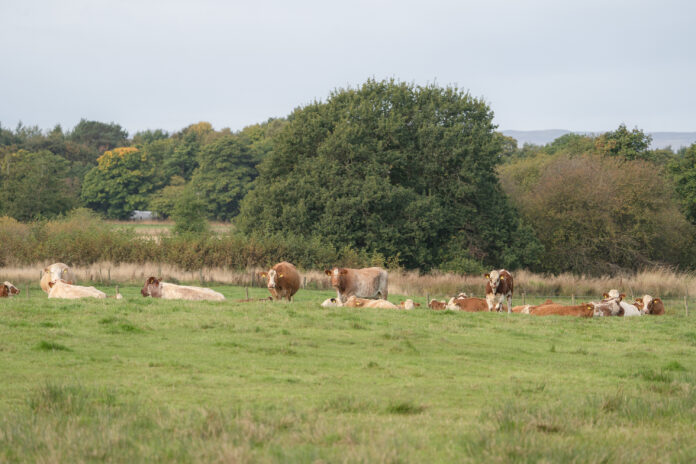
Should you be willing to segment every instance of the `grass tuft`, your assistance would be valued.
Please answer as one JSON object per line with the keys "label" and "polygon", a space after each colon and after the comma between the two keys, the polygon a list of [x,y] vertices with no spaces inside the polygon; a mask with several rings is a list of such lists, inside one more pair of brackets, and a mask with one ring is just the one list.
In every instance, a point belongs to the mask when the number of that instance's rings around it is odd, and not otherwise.
{"label": "grass tuft", "polygon": [[73,350],[61,344],[54,342],[42,341],[37,344],[36,349],[42,351],[71,351]]}

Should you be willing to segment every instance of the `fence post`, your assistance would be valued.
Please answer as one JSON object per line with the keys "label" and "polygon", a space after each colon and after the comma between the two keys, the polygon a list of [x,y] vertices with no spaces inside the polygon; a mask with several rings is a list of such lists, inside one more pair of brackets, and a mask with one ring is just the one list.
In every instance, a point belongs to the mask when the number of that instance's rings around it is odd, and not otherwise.
{"label": "fence post", "polygon": [[523,297],[523,306],[526,305],[526,292],[524,292],[522,293]]}
{"label": "fence post", "polygon": [[202,269],[203,268],[199,269],[199,276],[201,284],[203,284],[204,280],[204,278]]}
{"label": "fence post", "polygon": [[110,286],[112,282],[111,281],[111,269],[109,266],[108,271],[108,283]]}
{"label": "fence post", "polygon": [[428,305],[430,301],[429,294],[430,293],[426,292],[426,306]]}
{"label": "fence post", "polygon": [[26,292],[27,298],[29,298],[29,291],[30,285],[31,284],[27,283]]}
{"label": "fence post", "polygon": [[306,284],[307,278],[305,275],[303,278],[303,289],[305,289],[306,288]]}
{"label": "fence post", "polygon": [[684,297],[685,314],[688,318],[688,304],[687,300],[688,298],[688,294],[684,296]]}
{"label": "fence post", "polygon": [[574,305],[575,305],[575,297],[574,292],[571,296],[571,304]]}
{"label": "fence post", "polygon": [[249,294],[248,287],[245,287],[246,297],[247,301],[249,298]]}

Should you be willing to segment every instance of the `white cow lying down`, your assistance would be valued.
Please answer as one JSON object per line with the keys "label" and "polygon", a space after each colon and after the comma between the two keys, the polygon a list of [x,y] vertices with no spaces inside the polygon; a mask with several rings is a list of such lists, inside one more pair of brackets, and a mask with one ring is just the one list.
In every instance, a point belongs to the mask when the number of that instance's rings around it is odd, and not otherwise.
{"label": "white cow lying down", "polygon": [[[50,289],[48,293],[48,298],[72,299],[87,298],[91,297],[94,298],[105,298],[107,297],[105,293],[93,287],[87,287],[69,284],[62,280],[48,283]],[[117,298],[119,298],[121,294],[117,294]]]}
{"label": "white cow lying down", "polygon": [[150,296],[154,298],[192,300],[203,300],[222,301],[226,298],[220,293],[208,288],[178,285],[164,282],[154,277],[149,277],[141,290],[141,294],[145,297]]}

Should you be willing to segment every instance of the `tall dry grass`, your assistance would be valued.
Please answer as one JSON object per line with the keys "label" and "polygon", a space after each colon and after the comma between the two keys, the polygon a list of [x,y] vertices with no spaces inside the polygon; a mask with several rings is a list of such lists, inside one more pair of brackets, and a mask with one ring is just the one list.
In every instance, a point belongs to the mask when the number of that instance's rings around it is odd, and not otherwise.
{"label": "tall dry grass", "polygon": [[[631,297],[647,293],[656,296],[669,297],[696,296],[696,276],[692,273],[677,273],[663,267],[642,271],[630,276],[606,276],[598,277],[578,276],[566,273],[558,275],[546,275],[523,271],[514,271],[515,293],[518,297],[525,293],[530,296],[567,296],[574,295],[580,298],[585,296],[595,298],[612,288],[619,289]],[[257,276],[264,268],[252,267],[239,271],[217,267],[207,268],[191,272],[169,264],[152,263],[137,264],[100,262],[92,264],[72,267],[79,281],[85,283],[114,283],[141,285],[149,275],[161,277],[166,281],[201,284],[221,284],[241,286],[264,286],[266,282]],[[434,273],[422,275],[414,271],[391,271],[389,275],[389,293],[396,294],[441,298],[454,295],[462,291],[473,296],[484,297],[484,277],[477,275],[460,275],[448,273]],[[32,266],[0,267],[0,281],[8,280],[16,284],[38,283],[43,268],[50,263],[38,263]],[[331,289],[330,281],[323,271],[313,270],[300,270],[305,288],[314,289]]]}

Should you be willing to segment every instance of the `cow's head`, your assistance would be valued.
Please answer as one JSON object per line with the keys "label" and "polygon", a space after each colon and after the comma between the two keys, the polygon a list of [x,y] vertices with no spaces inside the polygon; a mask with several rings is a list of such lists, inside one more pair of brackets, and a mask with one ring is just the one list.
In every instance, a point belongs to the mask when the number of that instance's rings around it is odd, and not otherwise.
{"label": "cow's head", "polygon": [[505,277],[500,275],[499,271],[495,270],[494,270],[489,273],[485,274],[485,278],[489,281],[493,293],[495,293],[500,283],[500,281],[505,279]]}
{"label": "cow's head", "polygon": [[[605,298],[617,298],[621,295],[619,291],[616,289],[611,289],[608,293],[604,293],[603,296]],[[625,297],[625,294],[622,296]]]}
{"label": "cow's head", "polygon": [[636,300],[637,306],[642,310],[640,311],[644,314],[660,315],[664,314],[664,306],[660,298],[654,298],[646,294],[641,298]]}
{"label": "cow's head", "polygon": [[331,277],[331,285],[336,288],[343,288],[344,284],[345,275],[348,273],[347,269],[336,267],[330,270],[325,270],[325,274]]}
{"label": "cow's head", "polygon": [[267,272],[260,273],[260,276],[268,279],[267,288],[271,289],[275,289],[279,284],[279,280],[285,276],[282,273],[278,273],[276,270],[272,269]]}
{"label": "cow's head", "polygon": [[1,284],[3,285],[0,285],[0,297],[5,298],[3,297],[8,297],[10,293],[9,294],[9,289],[5,284]]}
{"label": "cow's head", "polygon": [[146,297],[150,296],[154,298],[161,298],[162,292],[161,279],[151,276],[146,281],[141,291],[142,296]]}
{"label": "cow's head", "polygon": [[4,296],[18,295],[21,291],[11,283],[7,281],[5,281],[2,285],[6,287],[7,291],[7,295]]}

